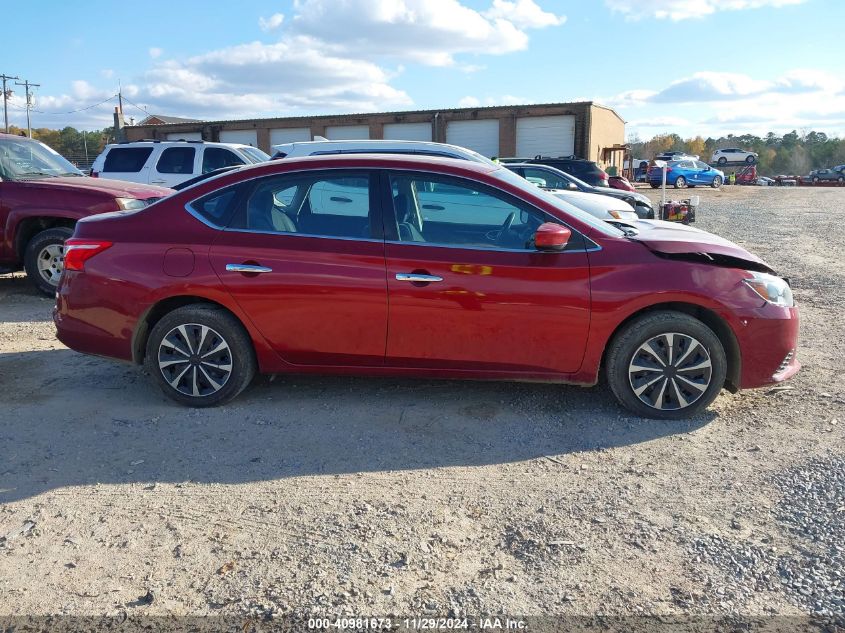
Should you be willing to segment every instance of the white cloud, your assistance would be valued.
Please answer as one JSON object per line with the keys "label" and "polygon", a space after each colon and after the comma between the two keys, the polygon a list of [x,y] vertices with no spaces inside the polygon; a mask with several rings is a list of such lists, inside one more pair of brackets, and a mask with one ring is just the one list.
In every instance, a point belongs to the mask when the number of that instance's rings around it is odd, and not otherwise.
{"label": "white cloud", "polygon": [[520,105],[529,103],[531,101],[523,96],[507,95],[497,96],[488,96],[482,99],[474,96],[465,96],[458,101],[458,107],[466,108],[483,107],[488,107],[504,105]]}
{"label": "white cloud", "polygon": [[104,69],[100,70],[100,75],[105,78],[109,79],[113,78],[115,73],[113,69]]}
{"label": "white cloud", "polygon": [[161,57],[163,53],[163,49],[158,47],[152,47],[148,49],[149,56],[153,59],[157,59]]}
{"label": "white cloud", "polygon": [[258,21],[261,30],[267,32],[273,31],[279,28],[283,23],[285,16],[281,13],[275,13],[268,18],[260,17]]}
{"label": "white cloud", "polygon": [[458,101],[458,107],[463,108],[467,108],[480,107],[482,103],[480,99],[472,96],[465,96]]}
{"label": "white cloud", "polygon": [[487,17],[493,19],[503,19],[508,21],[520,28],[541,28],[562,25],[566,20],[566,16],[558,15],[545,11],[532,0],[516,0],[512,2],[507,0],[493,0],[492,8],[483,14]]}
{"label": "white cloud", "polygon": [[528,43],[527,29],[559,23],[560,18],[543,11],[531,0],[518,0],[511,2],[495,1],[490,11],[497,13],[495,18],[465,6],[457,0],[347,0],[340,2],[329,0],[299,0],[291,26],[295,32],[321,40],[340,54],[352,53],[363,58],[389,57],[409,60],[432,66],[448,66],[455,63],[455,55],[464,54],[499,55],[526,49]]}
{"label": "white cloud", "polygon": [[766,8],[777,8],[789,5],[802,4],[808,0],[650,0],[646,3],[639,0],[605,0],[605,4],[613,11],[624,14],[628,20],[637,20],[647,17],[677,21],[686,19],[701,18],[719,11],[731,11]]}

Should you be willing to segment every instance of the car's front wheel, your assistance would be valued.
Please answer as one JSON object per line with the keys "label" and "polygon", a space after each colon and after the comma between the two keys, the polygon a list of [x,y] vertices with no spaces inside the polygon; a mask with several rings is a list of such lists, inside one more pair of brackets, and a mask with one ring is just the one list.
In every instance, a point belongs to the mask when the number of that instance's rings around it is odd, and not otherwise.
{"label": "car's front wheel", "polygon": [[680,419],[693,416],[701,412],[717,397],[724,383],[727,369],[726,355],[720,340],[710,328],[699,320],[687,314],[674,311],[660,311],[646,314],[628,323],[613,339],[608,349],[606,371],[611,390],[622,405],[640,416],[661,419]]}
{"label": "car's front wheel", "polygon": [[675,181],[674,186],[677,189],[684,188],[687,186],[687,182],[683,176],[679,176]]}
{"label": "car's front wheel", "polygon": [[722,178],[718,176],[715,176],[711,184],[712,188],[720,188],[722,184]]}
{"label": "car's front wheel", "polygon": [[720,165],[724,165],[727,163],[727,159],[724,157],[720,157],[717,162]]}
{"label": "car's front wheel", "polygon": [[748,164],[752,164],[756,162],[756,158],[752,155],[750,155],[746,157],[746,163]]}
{"label": "car's front wheel", "polygon": [[651,188],[656,189],[660,187],[661,185],[658,183],[651,182],[650,184]]}
{"label": "car's front wheel", "polygon": [[233,399],[247,387],[256,373],[256,361],[251,339],[239,321],[228,312],[215,306],[197,304],[182,307],[172,311],[159,320],[151,331],[147,344],[145,362],[147,369],[168,397],[182,404],[195,407],[206,407],[220,405]]}
{"label": "car's front wheel", "polygon": [[24,253],[24,267],[28,277],[41,292],[49,296],[54,296],[63,270],[64,260],[64,242],[73,235],[73,229],[68,227],[55,227],[36,234],[29,242]]}

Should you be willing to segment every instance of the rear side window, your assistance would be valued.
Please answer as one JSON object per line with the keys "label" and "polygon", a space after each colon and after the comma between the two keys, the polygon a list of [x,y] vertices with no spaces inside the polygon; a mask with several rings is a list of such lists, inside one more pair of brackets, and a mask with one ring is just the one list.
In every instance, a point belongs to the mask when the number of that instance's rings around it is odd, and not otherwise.
{"label": "rear side window", "polygon": [[195,155],[195,147],[171,147],[165,149],[162,153],[158,161],[156,169],[158,173],[181,174],[192,174]]}
{"label": "rear side window", "polygon": [[208,147],[204,150],[202,166],[202,173],[207,173],[221,168],[245,164],[245,161],[228,149],[212,147]]}
{"label": "rear side window", "polygon": [[204,220],[218,228],[224,227],[228,224],[231,213],[238,189],[238,187],[230,187],[230,188],[215,192],[193,202],[189,205],[193,211],[204,219]]}
{"label": "rear side window", "polygon": [[151,147],[140,147],[128,148],[112,148],[106,155],[103,172],[140,172],[153,150]]}

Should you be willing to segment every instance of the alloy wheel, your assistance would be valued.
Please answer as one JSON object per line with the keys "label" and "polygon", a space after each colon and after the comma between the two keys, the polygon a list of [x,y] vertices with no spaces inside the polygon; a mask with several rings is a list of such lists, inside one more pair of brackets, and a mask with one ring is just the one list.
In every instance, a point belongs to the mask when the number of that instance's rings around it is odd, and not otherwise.
{"label": "alloy wheel", "polygon": [[37,256],[38,271],[43,280],[54,286],[57,286],[63,269],[64,255],[64,248],[63,244],[50,244],[42,249]]}
{"label": "alloy wheel", "polygon": [[628,368],[629,382],[634,394],[645,404],[653,409],[666,410],[678,410],[688,407],[697,401],[707,390],[710,385],[713,371],[709,352],[698,340],[686,334],[674,332],[656,335],[640,345],[634,353]]}
{"label": "alloy wheel", "polygon": [[162,375],[169,385],[178,392],[188,396],[199,397],[211,395],[221,390],[231,376],[233,369],[233,361],[232,352],[227,341],[215,330],[205,325],[192,323],[175,326],[162,339],[158,352],[158,365]]}

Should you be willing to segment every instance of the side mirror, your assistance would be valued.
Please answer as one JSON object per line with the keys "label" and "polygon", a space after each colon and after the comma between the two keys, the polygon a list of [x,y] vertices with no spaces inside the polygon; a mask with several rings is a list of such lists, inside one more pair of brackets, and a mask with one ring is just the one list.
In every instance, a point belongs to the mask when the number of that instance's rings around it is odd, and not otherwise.
{"label": "side mirror", "polygon": [[538,250],[547,251],[560,251],[565,248],[571,236],[571,229],[555,223],[548,222],[539,226],[535,234],[534,239],[535,246]]}
{"label": "side mirror", "polygon": [[570,182],[568,184],[568,189],[571,190],[576,191],[578,190],[578,186],[574,183]]}

